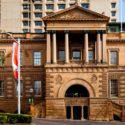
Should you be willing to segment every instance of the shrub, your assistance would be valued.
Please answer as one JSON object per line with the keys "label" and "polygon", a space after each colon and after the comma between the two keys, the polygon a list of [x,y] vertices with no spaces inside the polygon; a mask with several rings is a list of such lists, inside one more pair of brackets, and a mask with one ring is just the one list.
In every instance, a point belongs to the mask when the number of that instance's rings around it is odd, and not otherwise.
{"label": "shrub", "polygon": [[22,114],[18,116],[18,123],[31,123],[32,121],[32,117],[28,115],[27,115]]}
{"label": "shrub", "polygon": [[7,115],[8,123],[14,124],[17,123],[18,119],[17,121],[17,118],[15,114],[9,114]]}
{"label": "shrub", "polygon": [[[22,114],[18,114],[4,113],[0,113],[0,123],[9,123],[15,124],[16,123],[31,123],[32,121],[32,117],[30,115]],[[5,119],[7,120],[4,120]],[[4,121],[5,121],[6,122],[4,122]]]}
{"label": "shrub", "polygon": [[6,123],[7,123],[7,116],[0,116],[0,123],[3,123],[1,124]]}

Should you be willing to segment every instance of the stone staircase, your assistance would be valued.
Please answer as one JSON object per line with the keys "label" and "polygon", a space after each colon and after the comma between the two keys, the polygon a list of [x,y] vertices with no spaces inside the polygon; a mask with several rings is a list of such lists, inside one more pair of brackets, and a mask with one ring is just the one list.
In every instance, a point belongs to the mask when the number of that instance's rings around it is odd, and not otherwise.
{"label": "stone staircase", "polygon": [[119,117],[121,121],[123,121],[124,123],[125,119],[125,106],[123,105],[121,105],[117,103],[112,101],[111,104],[112,102],[112,107],[113,115],[115,115]]}

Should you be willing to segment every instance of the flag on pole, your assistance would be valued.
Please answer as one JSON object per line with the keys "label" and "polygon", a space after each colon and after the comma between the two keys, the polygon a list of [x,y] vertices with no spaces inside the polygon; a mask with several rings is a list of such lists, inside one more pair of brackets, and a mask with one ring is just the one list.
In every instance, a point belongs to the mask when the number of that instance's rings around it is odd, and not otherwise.
{"label": "flag on pole", "polygon": [[13,71],[15,79],[18,79],[18,62],[19,64],[18,59],[19,53],[18,55],[19,50],[18,52],[19,47],[18,43],[14,42],[13,44],[12,57],[12,63]]}

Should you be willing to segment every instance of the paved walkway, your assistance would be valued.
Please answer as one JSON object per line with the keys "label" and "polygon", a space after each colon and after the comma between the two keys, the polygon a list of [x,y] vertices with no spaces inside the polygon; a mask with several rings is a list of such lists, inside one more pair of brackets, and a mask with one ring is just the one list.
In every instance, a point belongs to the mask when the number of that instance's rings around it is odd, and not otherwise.
{"label": "paved walkway", "polygon": [[34,119],[32,125],[125,125],[125,122],[112,121],[108,122],[101,122],[87,121],[76,121],[62,120],[54,120],[40,119]]}

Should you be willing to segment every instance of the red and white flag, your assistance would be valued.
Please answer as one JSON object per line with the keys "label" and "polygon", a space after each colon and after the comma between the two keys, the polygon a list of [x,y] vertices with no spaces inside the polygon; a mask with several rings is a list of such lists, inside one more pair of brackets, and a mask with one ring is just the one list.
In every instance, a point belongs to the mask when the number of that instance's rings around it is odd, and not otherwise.
{"label": "red and white flag", "polygon": [[13,71],[15,79],[18,79],[18,63],[19,63],[18,59],[19,53],[18,55],[19,50],[18,52],[19,47],[18,43],[14,42],[13,44],[12,57],[12,63]]}

